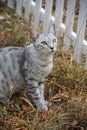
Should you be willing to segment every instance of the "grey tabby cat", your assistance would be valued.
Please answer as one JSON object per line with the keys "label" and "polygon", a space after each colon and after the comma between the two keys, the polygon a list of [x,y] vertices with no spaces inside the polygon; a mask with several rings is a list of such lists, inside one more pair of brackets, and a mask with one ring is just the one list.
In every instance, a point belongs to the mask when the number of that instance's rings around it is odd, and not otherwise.
{"label": "grey tabby cat", "polygon": [[33,39],[35,42],[24,48],[20,47],[6,47],[2,49],[0,49],[0,102],[2,102],[6,101],[9,97],[10,91],[10,87],[12,86],[14,90],[14,93],[19,91],[24,85],[28,88],[29,92],[37,107],[37,109],[41,110],[46,111],[48,110],[47,103],[44,98],[44,80],[47,75],[51,72],[53,64],[53,55],[54,53],[57,49],[57,40],[52,31],[52,28],[51,31],[49,33],[45,34],[38,35],[34,30],[32,31],[31,29],[31,35]]}

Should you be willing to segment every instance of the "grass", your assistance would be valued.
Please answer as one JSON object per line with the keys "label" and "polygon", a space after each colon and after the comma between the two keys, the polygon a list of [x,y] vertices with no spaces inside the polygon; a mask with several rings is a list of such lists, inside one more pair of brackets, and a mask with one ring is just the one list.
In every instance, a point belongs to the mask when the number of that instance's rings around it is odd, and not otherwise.
{"label": "grass", "polygon": [[[74,56],[73,49],[70,49],[68,53],[66,55],[62,50],[63,38],[61,38],[59,43],[59,47],[58,51],[55,55],[54,60],[54,67],[52,73],[46,78],[45,83],[45,96],[46,98],[49,102],[49,109],[47,113],[41,112],[41,113],[36,110],[32,105],[29,99],[28,91],[25,89],[21,90],[21,92],[15,95],[4,105],[0,105],[0,130],[82,130],[86,130],[87,128],[87,72],[84,68],[84,60],[81,64],[77,64],[74,60]],[[19,18],[15,12],[15,10],[8,9],[6,6],[1,6],[0,9],[1,14],[6,18],[4,21],[0,22],[0,47],[9,46],[9,45],[16,46],[26,46],[26,44],[31,43],[30,35],[29,33],[29,29],[31,21],[28,23],[25,22],[22,17]]]}

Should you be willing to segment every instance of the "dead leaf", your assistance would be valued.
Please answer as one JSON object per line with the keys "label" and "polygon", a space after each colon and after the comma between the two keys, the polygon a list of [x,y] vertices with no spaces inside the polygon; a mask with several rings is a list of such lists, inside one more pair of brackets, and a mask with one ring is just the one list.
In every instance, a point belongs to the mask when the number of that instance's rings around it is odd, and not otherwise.
{"label": "dead leaf", "polygon": [[58,92],[57,94],[53,96],[51,100],[54,101],[59,101],[64,100],[69,98],[69,93],[67,92]]}
{"label": "dead leaf", "polygon": [[29,107],[23,104],[22,106],[22,110],[25,111],[29,111]]}
{"label": "dead leaf", "polygon": [[45,112],[42,112],[41,117],[41,121],[46,121],[46,119],[47,117]]}

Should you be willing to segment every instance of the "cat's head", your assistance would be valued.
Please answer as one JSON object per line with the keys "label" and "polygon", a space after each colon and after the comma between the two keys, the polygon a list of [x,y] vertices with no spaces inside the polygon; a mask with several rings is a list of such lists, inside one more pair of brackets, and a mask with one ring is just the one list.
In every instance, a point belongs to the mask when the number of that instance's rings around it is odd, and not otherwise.
{"label": "cat's head", "polygon": [[38,32],[35,30],[31,30],[30,34],[32,39],[33,39],[34,42],[33,43],[35,48],[39,51],[41,51],[47,54],[49,53],[50,54],[54,54],[54,53],[57,49],[57,39],[55,35],[55,31],[51,28],[50,29],[48,32],[49,33],[43,34],[36,33]]}

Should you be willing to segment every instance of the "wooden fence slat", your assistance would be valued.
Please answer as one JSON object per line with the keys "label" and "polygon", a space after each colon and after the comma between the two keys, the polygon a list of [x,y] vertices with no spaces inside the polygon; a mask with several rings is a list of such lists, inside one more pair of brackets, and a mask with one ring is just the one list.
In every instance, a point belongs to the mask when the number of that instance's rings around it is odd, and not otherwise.
{"label": "wooden fence slat", "polygon": [[26,0],[25,3],[26,1],[25,6],[25,16],[24,16],[26,21],[30,20],[29,19],[29,15],[31,11],[31,8],[32,0]]}
{"label": "wooden fence slat", "polygon": [[53,0],[46,0],[45,12],[44,21],[44,32],[47,33],[49,29],[50,25],[51,16],[52,8],[52,4]]}
{"label": "wooden fence slat", "polygon": [[[87,55],[87,52],[86,52],[87,50],[87,44],[84,44],[83,42],[84,40],[85,30],[87,15],[87,0],[80,0],[80,7],[78,19],[77,34],[76,44],[75,49],[75,59],[79,64],[81,61],[81,57],[83,52],[85,55],[85,52]],[[86,51],[85,50],[86,48]]]}
{"label": "wooden fence slat", "polygon": [[37,30],[38,28],[38,26],[40,18],[40,11],[42,3],[42,0],[38,1],[40,0],[36,0],[36,5],[34,15],[34,26]]}
{"label": "wooden fence slat", "polygon": [[55,29],[56,33],[56,35],[57,35],[59,39],[60,36],[60,31],[61,27],[60,29],[61,25],[63,12],[64,0],[56,0],[56,4],[55,17],[55,23],[56,31]]}
{"label": "wooden fence slat", "polygon": [[23,0],[16,0],[16,4],[17,4],[16,10],[17,14],[21,16],[22,14],[22,12]]}
{"label": "wooden fence slat", "polygon": [[69,48],[72,43],[73,39],[72,38],[72,34],[71,36],[73,29],[73,25],[74,15],[74,11],[76,0],[68,0],[68,5],[66,15],[65,28],[65,32],[64,41],[64,45],[63,49],[64,51],[68,51]]}
{"label": "wooden fence slat", "polygon": [[9,8],[13,8],[14,4],[13,0],[9,0],[7,1],[7,5]]}

